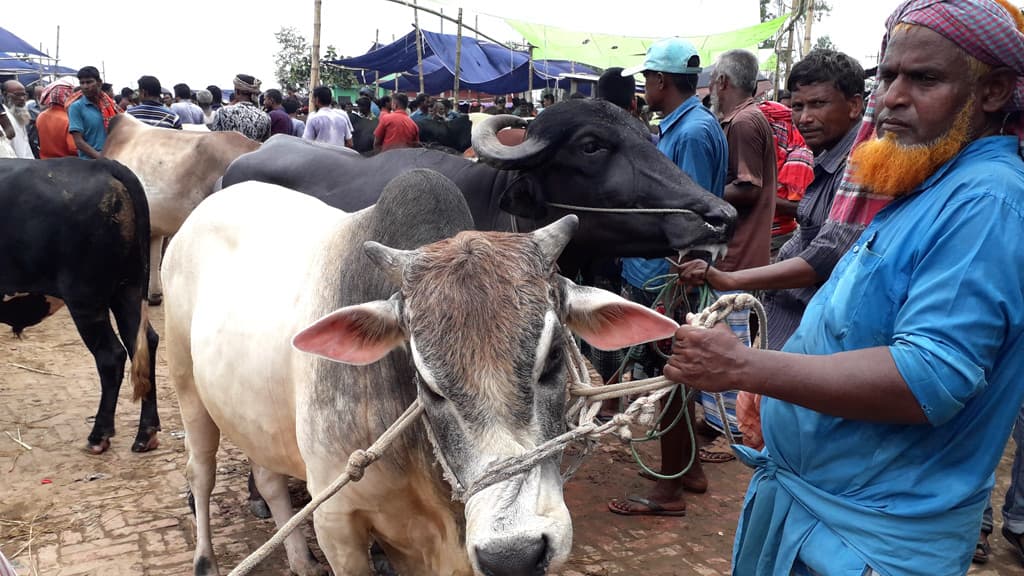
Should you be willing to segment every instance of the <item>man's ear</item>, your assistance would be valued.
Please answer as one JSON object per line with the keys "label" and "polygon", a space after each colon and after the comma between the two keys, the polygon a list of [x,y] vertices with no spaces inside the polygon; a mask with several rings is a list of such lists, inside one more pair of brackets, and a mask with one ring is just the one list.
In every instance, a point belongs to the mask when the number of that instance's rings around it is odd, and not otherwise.
{"label": "man's ear", "polygon": [[1002,111],[1006,105],[1012,98],[1016,89],[1018,78],[1014,71],[1006,67],[998,67],[983,75],[979,81],[979,97],[982,110],[986,113],[997,113]]}

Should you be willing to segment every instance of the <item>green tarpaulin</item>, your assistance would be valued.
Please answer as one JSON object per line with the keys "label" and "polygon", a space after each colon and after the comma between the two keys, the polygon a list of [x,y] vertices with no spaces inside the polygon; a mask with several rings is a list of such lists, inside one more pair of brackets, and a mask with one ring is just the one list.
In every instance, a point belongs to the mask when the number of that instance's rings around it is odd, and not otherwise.
{"label": "green tarpaulin", "polygon": [[[507,23],[534,47],[533,56],[534,60],[566,60],[584,63],[601,68],[617,66],[626,67],[641,64],[648,46],[661,38],[631,37],[575,31],[506,18]],[[754,26],[729,32],[700,36],[685,37],[698,49],[703,65],[711,64],[719,54],[731,49],[746,49],[756,53],[759,44],[775,35],[787,19],[787,14]]]}

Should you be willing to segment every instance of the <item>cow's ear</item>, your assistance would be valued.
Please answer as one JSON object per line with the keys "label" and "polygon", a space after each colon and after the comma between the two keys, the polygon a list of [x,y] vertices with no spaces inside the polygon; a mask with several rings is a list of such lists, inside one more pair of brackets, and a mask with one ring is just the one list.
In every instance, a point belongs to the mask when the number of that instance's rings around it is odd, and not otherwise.
{"label": "cow's ear", "polygon": [[394,297],[387,301],[377,301],[341,308],[318,320],[294,336],[292,343],[296,349],[342,363],[357,365],[364,365],[376,362],[405,341],[398,301]]}
{"label": "cow's ear", "polygon": [[603,350],[615,350],[643,343],[671,337],[678,327],[675,321],[653,310],[632,302],[605,290],[577,285],[560,276],[565,290],[566,302],[566,322],[570,329],[594,347]]}
{"label": "cow's ear", "polygon": [[543,220],[547,214],[547,208],[546,199],[541,188],[531,176],[518,176],[502,193],[499,206],[504,211],[513,215],[536,220]]}

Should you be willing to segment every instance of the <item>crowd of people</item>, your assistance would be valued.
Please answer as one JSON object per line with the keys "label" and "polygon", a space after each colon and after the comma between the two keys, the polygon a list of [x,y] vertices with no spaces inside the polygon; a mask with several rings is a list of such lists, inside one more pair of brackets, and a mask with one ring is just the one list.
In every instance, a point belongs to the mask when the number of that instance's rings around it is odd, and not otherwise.
{"label": "crowd of people", "polygon": [[[672,395],[662,419],[667,424],[682,415],[695,421],[699,401],[706,424],[743,444],[699,446],[685,426],[663,426],[660,462],[649,491],[607,502],[615,514],[683,516],[687,494],[709,490],[703,465],[738,458],[755,470],[738,525],[733,558],[733,574],[860,575],[940,575],[965,573],[971,561],[988,561],[993,520],[989,499],[995,471],[1011,431],[1018,444],[1001,532],[1024,564],[1024,389],[1018,381],[1024,359],[1024,256],[1015,246],[1024,234],[1024,169],[1020,144],[1024,129],[1024,15],[1004,0],[907,0],[888,18],[874,92],[866,92],[867,73],[851,56],[832,49],[815,49],[792,67],[783,90],[767,101],[758,90],[759,61],[751,51],[729,50],[714,61],[706,101],[698,96],[699,52],[689,41],[672,37],[651,45],[640,67],[605,70],[594,94],[630,112],[660,150],[701,187],[732,204],[738,216],[726,255],[718,261],[633,258],[594,263],[585,280],[647,306],[659,306],[681,321],[717,296],[740,292],[757,293],[767,312],[768,326],[755,326],[769,350],[752,349],[748,313],[733,313],[724,326],[706,331],[683,325],[671,341],[629,351],[590,351],[590,358],[604,380],[663,375],[700,393]],[[467,114],[508,112],[531,118],[556,104],[554,94],[544,93],[538,110],[528,100],[496,98],[491,106],[397,93],[379,98],[367,88],[352,105],[339,106],[328,87],[313,88],[314,111],[302,120],[300,101],[245,74],[235,76],[230,104],[214,85],[194,92],[184,83],[165,93],[155,76],[139,77],[137,89],[114,95],[93,66],[33,92],[13,80],[3,85],[6,108],[0,119],[10,157],[100,157],[110,117],[124,112],[147,124],[177,130],[188,124],[238,131],[259,142],[279,133],[352,148],[354,128],[349,113],[376,122],[373,149],[380,151],[419,144],[418,119],[452,120]],[[678,283],[686,297],[677,309],[663,299],[666,283]],[[643,99],[636,94],[636,74],[644,77]]]}

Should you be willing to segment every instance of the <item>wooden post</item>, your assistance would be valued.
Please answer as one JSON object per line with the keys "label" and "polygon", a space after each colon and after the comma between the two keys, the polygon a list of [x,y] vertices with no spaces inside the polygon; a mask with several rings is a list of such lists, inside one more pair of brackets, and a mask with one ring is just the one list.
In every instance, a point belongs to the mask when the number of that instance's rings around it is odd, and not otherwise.
{"label": "wooden post", "polygon": [[533,52],[534,46],[528,43],[529,70],[528,68],[528,100],[532,101],[533,83],[534,70],[533,61]]}
{"label": "wooden post", "polygon": [[314,19],[313,40],[311,56],[311,67],[309,91],[309,101],[308,105],[310,110],[315,110],[315,99],[312,91],[320,84],[320,73],[319,69],[321,19],[321,4],[322,0],[314,0]]}
{"label": "wooden post", "polygon": [[804,0],[808,3],[807,6],[805,20],[805,32],[803,44],[802,56],[806,56],[811,50],[811,40],[812,26],[814,15],[814,0]]}
{"label": "wooden post", "polygon": [[417,59],[419,75],[419,92],[422,93],[425,91],[424,84],[424,80],[422,56],[422,34],[418,22],[418,9],[416,0],[413,0],[414,9],[414,25],[416,32],[416,39]]}
{"label": "wooden post", "polygon": [[459,89],[461,66],[462,36],[462,8],[460,7],[458,12],[457,31],[457,41],[455,65],[454,78],[454,97],[457,101],[459,97]]}

